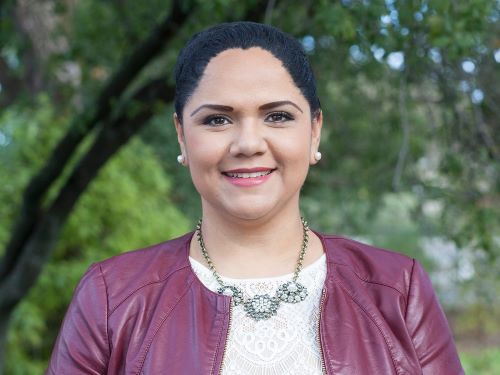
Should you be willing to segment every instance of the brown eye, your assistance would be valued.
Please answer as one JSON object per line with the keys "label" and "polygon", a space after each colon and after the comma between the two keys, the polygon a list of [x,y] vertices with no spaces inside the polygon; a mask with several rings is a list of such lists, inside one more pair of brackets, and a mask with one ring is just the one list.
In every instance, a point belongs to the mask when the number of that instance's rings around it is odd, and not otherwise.
{"label": "brown eye", "polygon": [[227,117],[217,115],[213,115],[206,118],[203,122],[204,125],[215,126],[222,126],[230,123],[229,119],[225,118]]}
{"label": "brown eye", "polygon": [[265,121],[273,122],[277,123],[289,121],[294,119],[293,118],[289,113],[285,112],[273,112],[266,117]]}

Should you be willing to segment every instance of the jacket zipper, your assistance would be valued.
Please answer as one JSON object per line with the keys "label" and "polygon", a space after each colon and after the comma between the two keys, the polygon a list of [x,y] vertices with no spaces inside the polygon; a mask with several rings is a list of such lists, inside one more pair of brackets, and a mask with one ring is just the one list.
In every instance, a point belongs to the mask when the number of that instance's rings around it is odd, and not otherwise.
{"label": "jacket zipper", "polygon": [[[327,375],[326,366],[324,361],[323,350],[321,342],[320,333],[320,329],[321,315],[323,308],[325,294],[325,290],[323,288],[322,292],[319,309],[319,313],[317,327],[317,339],[320,352],[320,358],[323,375]],[[231,328],[232,318],[233,303],[231,301],[229,312],[229,320],[227,333],[224,347],[221,365],[219,371],[219,375],[222,375],[222,370],[224,366],[224,362],[226,353],[227,345]]]}
{"label": "jacket zipper", "polygon": [[319,313],[317,327],[317,339],[320,352],[320,358],[322,370],[323,375],[327,375],[327,372],[324,358],[322,345],[320,333],[320,329],[321,315],[323,308],[325,293],[325,289],[323,288],[321,296],[320,304],[319,309]]}
{"label": "jacket zipper", "polygon": [[219,375],[223,374],[222,373],[222,370],[224,366],[224,361],[226,353],[226,350],[228,342],[230,332],[231,328],[232,318],[232,314],[233,304],[231,300],[230,304],[229,313],[229,317],[228,328],[226,338],[224,345],[223,353],[222,358],[221,365],[219,371]]}

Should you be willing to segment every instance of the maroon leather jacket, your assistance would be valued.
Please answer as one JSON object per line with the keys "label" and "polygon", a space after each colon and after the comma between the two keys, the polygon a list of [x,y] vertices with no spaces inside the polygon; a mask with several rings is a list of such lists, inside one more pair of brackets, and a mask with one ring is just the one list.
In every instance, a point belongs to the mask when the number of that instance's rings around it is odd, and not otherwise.
{"label": "maroon leather jacket", "polygon": [[[221,368],[231,315],[230,298],[211,292],[198,280],[190,266],[188,258],[191,233],[179,238],[145,249],[123,254],[91,266],[78,285],[55,346],[47,373],[61,375],[96,374],[218,374]],[[339,237],[319,234],[327,257],[327,275],[322,296],[319,328],[321,349],[325,374],[360,374],[399,374],[454,375],[463,373],[447,322],[427,276],[418,262],[404,256]]]}

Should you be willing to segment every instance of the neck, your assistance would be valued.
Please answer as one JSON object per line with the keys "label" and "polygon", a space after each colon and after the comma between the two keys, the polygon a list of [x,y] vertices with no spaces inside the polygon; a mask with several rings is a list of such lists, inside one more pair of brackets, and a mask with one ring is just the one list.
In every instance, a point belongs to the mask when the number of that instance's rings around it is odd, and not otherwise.
{"label": "neck", "polygon": [[[249,220],[223,217],[209,208],[204,207],[202,228],[206,249],[216,268],[217,272],[225,276],[237,278],[267,277],[281,275],[293,272],[296,266],[303,238],[303,229],[298,209],[268,218]],[[206,265],[206,261],[202,257],[200,248],[194,235],[191,247],[191,256]]]}

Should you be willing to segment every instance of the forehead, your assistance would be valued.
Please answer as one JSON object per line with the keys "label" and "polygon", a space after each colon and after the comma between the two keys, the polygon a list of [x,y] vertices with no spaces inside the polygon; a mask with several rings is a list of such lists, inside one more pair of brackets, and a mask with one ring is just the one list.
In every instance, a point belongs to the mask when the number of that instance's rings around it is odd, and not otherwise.
{"label": "forehead", "polygon": [[219,104],[249,105],[261,103],[267,101],[293,99],[297,101],[305,101],[304,97],[288,72],[283,66],[282,62],[269,52],[258,47],[247,49],[229,49],[222,52],[210,60],[201,78],[197,88],[193,93],[186,107],[197,104],[201,101]]}

